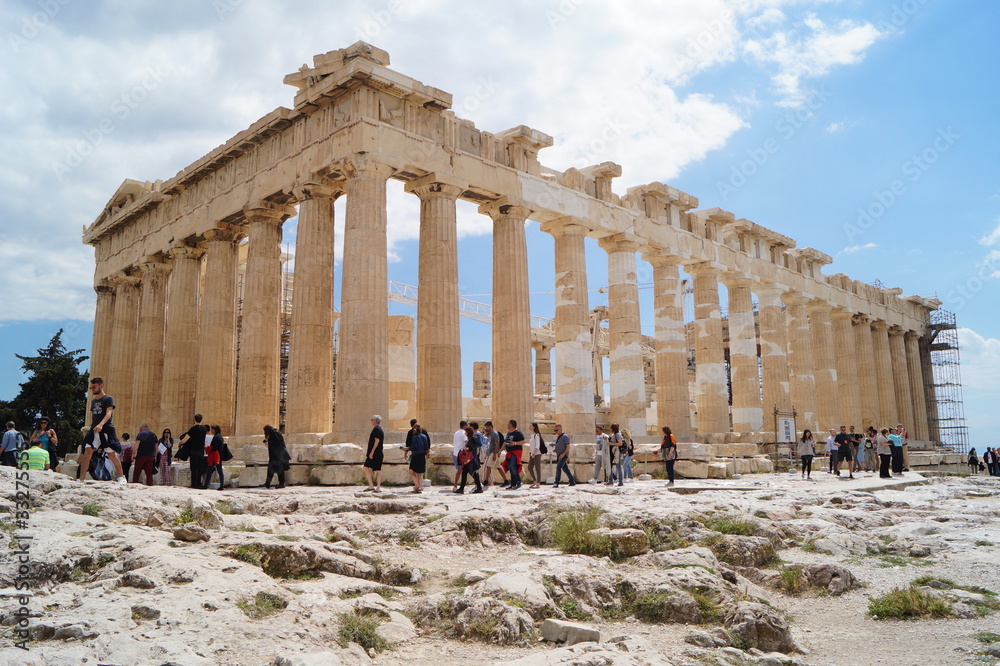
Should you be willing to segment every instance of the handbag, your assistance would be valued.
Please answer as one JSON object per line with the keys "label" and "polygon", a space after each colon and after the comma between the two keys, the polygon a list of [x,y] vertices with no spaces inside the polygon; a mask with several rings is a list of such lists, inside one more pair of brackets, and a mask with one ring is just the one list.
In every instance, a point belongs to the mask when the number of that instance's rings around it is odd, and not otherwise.
{"label": "handbag", "polygon": [[470,463],[474,458],[474,454],[467,449],[461,449],[458,454],[458,461],[460,465],[464,466]]}
{"label": "handbag", "polygon": [[544,440],[540,438],[539,448],[539,452],[544,455],[548,453],[548,449]]}

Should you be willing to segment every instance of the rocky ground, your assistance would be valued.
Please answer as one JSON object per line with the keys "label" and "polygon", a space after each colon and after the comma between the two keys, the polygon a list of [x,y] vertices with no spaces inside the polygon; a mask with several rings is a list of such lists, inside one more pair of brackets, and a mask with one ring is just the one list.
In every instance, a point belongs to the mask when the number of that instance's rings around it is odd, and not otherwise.
{"label": "rocky ground", "polygon": [[[211,491],[72,481],[58,473],[34,472],[19,488],[12,469],[0,467],[0,515],[9,543],[0,560],[0,664],[331,664],[660,664],[807,664],[811,665],[1000,663],[989,651],[1000,653],[1000,622],[993,590],[1000,591],[997,478],[905,476],[888,482],[866,474],[851,482],[820,472],[810,482],[788,474],[761,474],[726,480],[682,480],[670,491],[663,481],[636,482],[619,489],[585,485],[457,496],[438,486],[415,496],[406,488],[388,488],[378,497],[347,486]],[[938,619],[875,619],[868,614],[870,598],[913,586],[938,605]],[[16,647],[18,627],[27,631],[26,651]]]}

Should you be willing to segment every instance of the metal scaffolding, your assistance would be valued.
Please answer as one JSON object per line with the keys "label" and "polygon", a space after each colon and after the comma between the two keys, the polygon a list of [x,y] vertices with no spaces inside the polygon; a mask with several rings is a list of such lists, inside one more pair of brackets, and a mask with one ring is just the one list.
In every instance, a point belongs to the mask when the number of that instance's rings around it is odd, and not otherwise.
{"label": "metal scaffolding", "polygon": [[925,359],[925,387],[929,425],[932,439],[963,454],[969,450],[969,436],[964,414],[960,368],[959,342],[955,313],[939,309],[931,312],[926,336],[921,340],[921,354]]}

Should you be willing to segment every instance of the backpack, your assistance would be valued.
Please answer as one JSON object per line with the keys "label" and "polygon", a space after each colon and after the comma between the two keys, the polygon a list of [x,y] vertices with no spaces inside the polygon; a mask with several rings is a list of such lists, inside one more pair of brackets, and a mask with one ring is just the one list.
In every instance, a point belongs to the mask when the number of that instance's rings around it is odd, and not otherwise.
{"label": "backpack", "polygon": [[100,481],[110,481],[113,477],[113,465],[105,453],[101,450],[97,450],[92,456],[89,466],[89,472],[94,479]]}
{"label": "backpack", "polygon": [[544,455],[548,453],[548,449],[544,440],[539,432],[539,452]]}

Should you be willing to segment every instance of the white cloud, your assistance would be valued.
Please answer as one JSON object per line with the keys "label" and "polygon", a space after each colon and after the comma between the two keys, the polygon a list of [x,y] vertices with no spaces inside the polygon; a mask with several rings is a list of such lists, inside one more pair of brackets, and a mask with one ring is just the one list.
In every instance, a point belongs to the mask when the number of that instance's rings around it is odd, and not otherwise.
{"label": "white cloud", "polygon": [[851,254],[856,253],[863,250],[874,249],[879,247],[879,245],[873,242],[870,242],[863,245],[856,245],[843,248],[840,252],[840,254]]}
{"label": "white cloud", "polygon": [[984,258],[979,265],[981,269],[979,273],[989,278],[1000,279],[1000,250],[991,250]]}
{"label": "white cloud", "polygon": [[1000,242],[1000,222],[999,220],[997,226],[989,233],[978,240],[979,244],[987,246],[993,246]]}
{"label": "white cloud", "polygon": [[974,391],[985,390],[1000,390],[1000,339],[984,337],[971,329],[967,328],[958,328],[962,378],[964,388]]}
{"label": "white cloud", "polygon": [[858,123],[855,121],[850,121],[844,120],[834,122],[825,127],[824,131],[828,133],[839,133],[853,128]]}

